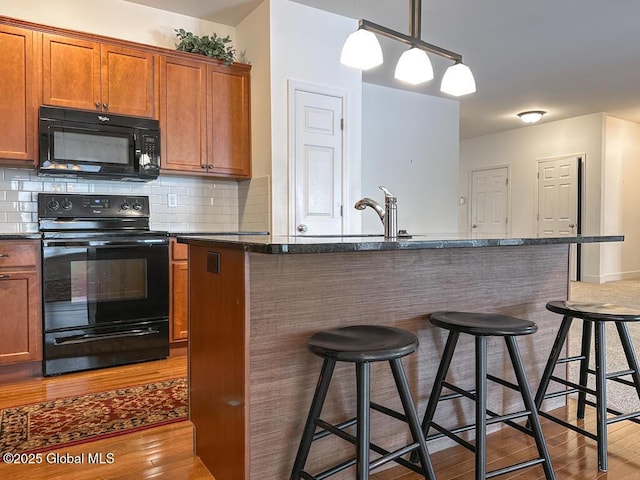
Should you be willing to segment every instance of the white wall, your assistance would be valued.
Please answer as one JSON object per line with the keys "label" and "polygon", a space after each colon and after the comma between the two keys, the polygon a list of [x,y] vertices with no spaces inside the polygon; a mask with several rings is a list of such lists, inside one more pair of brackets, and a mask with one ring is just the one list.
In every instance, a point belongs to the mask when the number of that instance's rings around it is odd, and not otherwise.
{"label": "white wall", "polygon": [[235,28],[228,26],[119,0],[65,0],[61,2],[49,2],[38,0],[25,0],[15,1],[5,0],[0,3],[0,15],[47,25],[90,33],[174,49],[177,41],[174,30],[181,28],[199,35],[209,35],[214,32],[222,36],[230,35],[235,40]]}
{"label": "white wall", "polygon": [[[384,185],[398,197],[398,227],[412,233],[445,233],[458,232],[457,209],[459,114],[459,102],[452,100],[364,83],[363,87],[362,162],[362,196],[372,198],[383,205],[384,196],[377,186]],[[372,209],[360,212],[364,233],[382,233],[382,226],[378,217]]]}
{"label": "white wall", "polygon": [[[345,171],[349,184],[349,197],[345,199],[345,205],[352,205],[360,196],[361,122],[361,72],[344,66],[339,63],[340,52],[345,39],[358,26],[355,20],[344,17],[286,0],[270,0],[271,80],[271,117],[272,231],[276,234],[289,234],[288,216],[289,195],[288,124],[288,81],[294,80],[347,91],[347,114]],[[344,209],[348,232],[359,228],[358,218],[350,209]]]}
{"label": "white wall", "polygon": [[[570,119],[530,126],[489,135],[463,140],[460,147],[460,194],[468,197],[470,172],[476,168],[509,165],[511,170],[511,228],[514,235],[535,234],[537,227],[536,160],[573,155],[583,155],[585,164],[584,179],[583,235],[625,234],[625,243],[583,244],[583,280],[596,283],[640,276],[640,223],[637,219],[636,206],[640,200],[640,193],[635,184],[640,178],[640,125],[609,117],[602,112]],[[465,232],[468,227],[468,202],[460,211],[460,229]]]}
{"label": "white wall", "polygon": [[603,177],[602,233],[607,234],[623,233],[626,240],[622,243],[610,245],[603,249],[601,260],[601,276],[603,281],[608,281],[640,277],[640,224],[638,210],[640,203],[640,189],[638,185],[640,178],[640,124],[607,116],[605,124],[605,155]]}

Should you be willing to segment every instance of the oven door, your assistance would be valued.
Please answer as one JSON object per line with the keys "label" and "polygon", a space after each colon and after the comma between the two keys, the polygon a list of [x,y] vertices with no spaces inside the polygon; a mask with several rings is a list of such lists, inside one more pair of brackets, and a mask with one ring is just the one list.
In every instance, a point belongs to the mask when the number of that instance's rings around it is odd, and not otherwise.
{"label": "oven door", "polygon": [[169,282],[168,241],[166,237],[136,239],[132,237],[100,239],[94,237],[85,241],[81,239],[67,240],[43,240],[43,316],[45,333],[98,326],[132,323],[157,319],[167,319],[169,310]]}

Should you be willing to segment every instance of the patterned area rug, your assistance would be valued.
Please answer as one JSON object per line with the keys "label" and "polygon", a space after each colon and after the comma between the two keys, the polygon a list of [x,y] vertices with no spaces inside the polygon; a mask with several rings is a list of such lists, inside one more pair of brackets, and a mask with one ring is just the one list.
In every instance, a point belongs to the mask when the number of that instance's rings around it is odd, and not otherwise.
{"label": "patterned area rug", "polygon": [[132,387],[10,408],[1,411],[0,430],[0,452],[22,453],[27,452],[39,452],[113,436],[120,435],[143,429],[185,420],[188,416],[187,379],[182,378]]}

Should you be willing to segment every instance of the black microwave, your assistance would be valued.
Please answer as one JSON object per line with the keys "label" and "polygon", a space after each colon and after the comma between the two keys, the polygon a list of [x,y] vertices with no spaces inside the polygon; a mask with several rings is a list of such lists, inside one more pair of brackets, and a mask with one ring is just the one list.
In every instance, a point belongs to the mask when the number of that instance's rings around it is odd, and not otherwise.
{"label": "black microwave", "polygon": [[153,119],[122,116],[96,112],[41,106],[39,113],[39,152],[38,175],[141,181],[149,181],[158,178],[160,164],[160,145],[159,122]]}

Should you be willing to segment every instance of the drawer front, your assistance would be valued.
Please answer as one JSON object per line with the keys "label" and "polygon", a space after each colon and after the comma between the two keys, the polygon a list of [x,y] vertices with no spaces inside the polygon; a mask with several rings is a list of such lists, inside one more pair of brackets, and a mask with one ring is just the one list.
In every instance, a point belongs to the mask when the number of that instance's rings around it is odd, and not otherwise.
{"label": "drawer front", "polygon": [[38,251],[38,246],[37,242],[24,242],[0,241],[0,268],[29,267],[34,267],[37,265]]}

